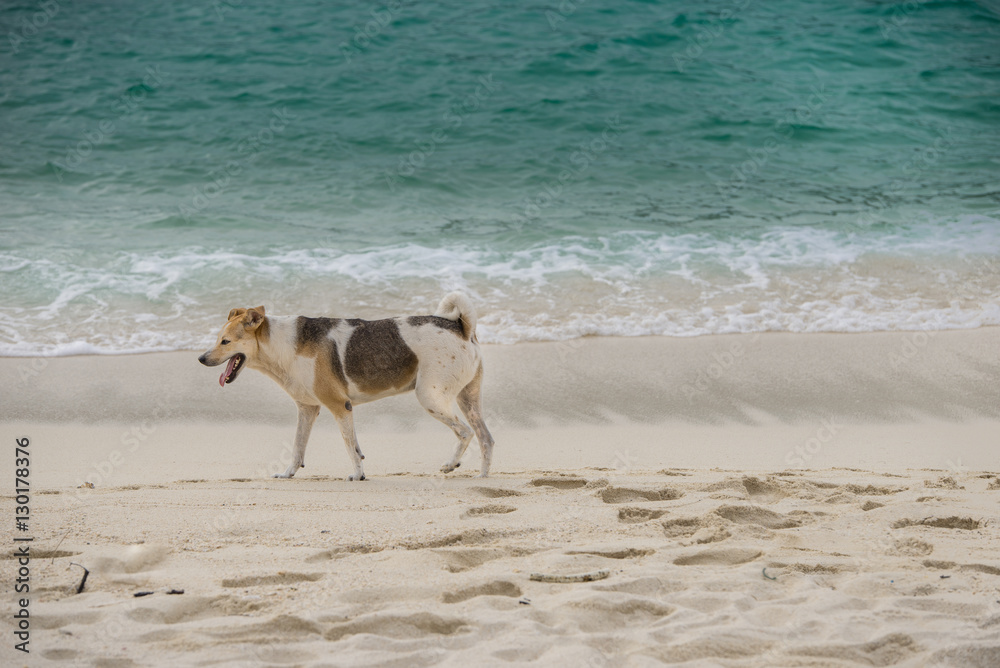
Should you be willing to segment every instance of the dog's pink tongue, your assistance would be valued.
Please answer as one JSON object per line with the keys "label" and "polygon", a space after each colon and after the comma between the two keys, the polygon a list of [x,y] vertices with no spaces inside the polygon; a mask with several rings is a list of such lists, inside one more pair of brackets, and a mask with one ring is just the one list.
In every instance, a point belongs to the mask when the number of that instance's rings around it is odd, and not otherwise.
{"label": "dog's pink tongue", "polygon": [[229,361],[225,370],[220,377],[219,382],[221,387],[224,387],[226,383],[226,379],[233,371],[237,357],[233,356]]}

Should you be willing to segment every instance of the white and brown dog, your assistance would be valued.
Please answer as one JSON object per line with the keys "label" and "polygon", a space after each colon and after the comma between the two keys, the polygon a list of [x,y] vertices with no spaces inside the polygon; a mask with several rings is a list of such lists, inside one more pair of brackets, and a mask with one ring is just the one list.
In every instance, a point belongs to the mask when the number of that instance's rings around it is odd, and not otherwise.
{"label": "white and brown dog", "polygon": [[[229,362],[219,380],[222,387],[236,379],[244,367],[254,368],[271,377],[291,396],[299,408],[292,463],[276,477],[291,478],[304,463],[304,455],[310,432],[322,406],[326,406],[337,420],[355,471],[347,480],[365,480],[361,452],[354,429],[352,406],[414,390],[418,401],[434,417],[451,428],[459,440],[453,458],[440,469],[447,474],[458,467],[474,433],[480,444],[482,458],[480,478],[488,476],[494,441],[483,420],[480,395],[483,375],[481,352],[475,335],[476,313],[470,299],[462,293],[451,293],[442,300],[435,314],[376,320],[266,316],[264,307],[232,309],[214,347],[198,358],[207,367]],[[473,428],[460,421],[453,410],[455,400]]]}

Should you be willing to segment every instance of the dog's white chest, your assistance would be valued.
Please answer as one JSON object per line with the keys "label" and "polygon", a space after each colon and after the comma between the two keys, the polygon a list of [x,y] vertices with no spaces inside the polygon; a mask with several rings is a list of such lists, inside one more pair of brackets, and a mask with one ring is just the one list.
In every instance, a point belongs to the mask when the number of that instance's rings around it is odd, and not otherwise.
{"label": "dog's white chest", "polygon": [[305,403],[314,404],[320,403],[314,392],[316,359],[296,356],[293,361],[287,381],[284,385],[284,389],[294,400]]}

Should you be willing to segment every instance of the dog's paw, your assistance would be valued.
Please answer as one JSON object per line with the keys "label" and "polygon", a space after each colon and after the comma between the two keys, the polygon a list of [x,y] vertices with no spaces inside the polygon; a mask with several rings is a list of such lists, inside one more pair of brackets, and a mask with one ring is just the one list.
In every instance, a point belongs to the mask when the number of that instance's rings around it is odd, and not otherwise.
{"label": "dog's paw", "polygon": [[366,476],[363,474],[359,475],[361,476],[354,475],[350,475],[347,477],[347,481],[362,481],[366,480]]}
{"label": "dog's paw", "polygon": [[449,462],[441,467],[440,471],[443,473],[449,473],[461,466],[460,462],[453,465]]}
{"label": "dog's paw", "polygon": [[294,476],[294,472],[290,473],[287,470],[286,472],[273,474],[272,477],[282,479],[289,479]]}

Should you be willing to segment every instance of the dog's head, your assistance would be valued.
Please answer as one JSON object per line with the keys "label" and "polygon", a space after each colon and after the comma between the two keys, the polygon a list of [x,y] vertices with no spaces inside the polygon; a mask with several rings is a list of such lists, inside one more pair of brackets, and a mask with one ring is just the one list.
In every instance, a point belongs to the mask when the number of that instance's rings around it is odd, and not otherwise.
{"label": "dog's head", "polygon": [[221,386],[234,381],[245,366],[248,358],[252,360],[257,358],[259,342],[258,336],[262,328],[266,325],[265,310],[262,305],[251,309],[238,308],[231,310],[227,322],[219,333],[215,346],[200,356],[198,361],[207,366],[216,366],[228,361],[228,365],[219,380]]}

